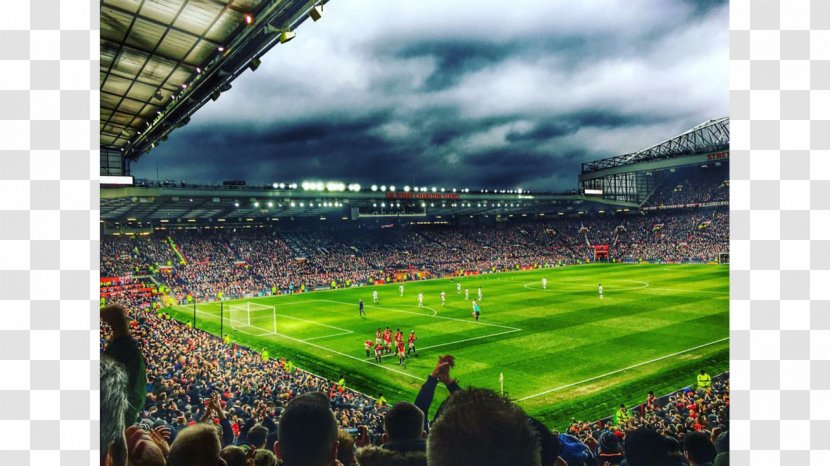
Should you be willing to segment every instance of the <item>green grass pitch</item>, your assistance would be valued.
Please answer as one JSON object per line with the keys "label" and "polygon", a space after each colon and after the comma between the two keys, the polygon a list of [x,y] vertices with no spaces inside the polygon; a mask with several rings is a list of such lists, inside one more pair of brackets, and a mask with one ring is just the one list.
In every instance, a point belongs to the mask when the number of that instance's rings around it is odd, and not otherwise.
{"label": "green grass pitch", "polygon": [[[700,367],[715,375],[728,369],[729,352],[728,329],[729,286],[727,265],[592,264],[579,266],[457,278],[463,289],[458,295],[455,282],[445,279],[405,283],[403,298],[395,284],[224,302],[223,330],[234,341],[257,350],[267,348],[272,355],[289,357],[297,366],[333,380],[344,372],[348,386],[375,397],[381,391],[390,402],[412,400],[441,354],[453,354],[457,360],[453,373],[461,385],[499,389],[499,373],[504,373],[504,392],[530,413],[555,428],[564,428],[572,417],[589,421],[610,415],[622,401],[630,406],[643,401],[649,389],[660,395],[693,383]],[[363,341],[374,338],[375,329],[388,327],[405,331],[416,330],[419,357],[409,357],[405,370],[391,354],[379,365],[365,355]],[[277,335],[262,335],[273,331],[273,312],[255,312],[251,326],[231,325],[229,308],[247,302],[275,306]],[[219,303],[197,304],[196,327],[219,334]],[[193,307],[179,306],[168,310],[176,320],[193,321]],[[473,320],[471,302],[480,286],[483,293],[480,322]],[[439,386],[432,409],[439,405],[448,392]],[[367,317],[358,317],[358,299],[364,300]],[[417,293],[424,293],[424,309],[417,306]],[[380,304],[372,303],[372,290],[379,290]],[[604,300],[598,298],[598,282],[604,284]],[[440,291],[446,291],[446,306],[441,307]],[[464,300],[464,288],[470,289],[470,302]],[[541,278],[548,278],[547,290],[542,289]]]}

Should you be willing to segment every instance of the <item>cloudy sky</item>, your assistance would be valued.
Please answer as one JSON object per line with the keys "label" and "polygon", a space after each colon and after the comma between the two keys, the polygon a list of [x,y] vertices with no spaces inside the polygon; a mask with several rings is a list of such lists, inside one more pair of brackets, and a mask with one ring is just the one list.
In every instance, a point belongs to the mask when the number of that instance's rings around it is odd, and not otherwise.
{"label": "cloudy sky", "polygon": [[132,166],[134,176],[155,179],[157,163],[161,179],[204,181],[244,179],[254,183],[316,179],[373,184],[443,185],[449,187],[493,187],[559,190],[574,188],[581,162],[643,149],[707,120],[728,115],[728,6],[726,1],[660,0],[525,1],[457,0],[331,0],[321,21],[303,23],[292,42],[272,48],[256,72],[247,72],[233,83],[233,89],[197,111],[188,126],[173,132],[167,141]]}

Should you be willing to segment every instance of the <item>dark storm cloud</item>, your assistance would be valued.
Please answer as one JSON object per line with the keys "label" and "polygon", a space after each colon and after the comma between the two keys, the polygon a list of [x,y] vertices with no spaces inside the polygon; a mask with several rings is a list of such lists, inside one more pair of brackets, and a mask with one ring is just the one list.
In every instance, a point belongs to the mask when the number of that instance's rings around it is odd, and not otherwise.
{"label": "dark storm cloud", "polygon": [[657,143],[707,119],[726,115],[728,98],[728,16],[725,2],[683,2],[664,0],[565,2],[488,3],[470,0],[447,2],[437,0],[374,2],[367,0],[332,0],[323,21],[302,26],[296,40],[269,53],[256,73],[247,73],[234,83],[234,88],[196,113],[188,127],[180,129],[133,168],[136,176],[155,178],[157,161],[160,178],[213,181],[241,179],[264,184],[312,179],[334,179],[348,182],[453,187],[522,187],[536,189],[566,189],[574,187],[581,162],[629,152]]}

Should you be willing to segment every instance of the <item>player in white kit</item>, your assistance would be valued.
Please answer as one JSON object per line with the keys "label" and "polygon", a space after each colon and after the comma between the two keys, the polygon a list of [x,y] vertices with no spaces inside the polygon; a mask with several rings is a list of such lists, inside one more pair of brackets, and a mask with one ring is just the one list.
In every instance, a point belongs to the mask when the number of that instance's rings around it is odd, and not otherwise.
{"label": "player in white kit", "polygon": [[481,301],[483,296],[482,295],[482,290],[480,286],[477,291],[478,291],[478,300]]}
{"label": "player in white kit", "polygon": [[423,307],[423,294],[424,293],[420,292],[418,294],[418,307]]}
{"label": "player in white kit", "polygon": [[542,278],[542,285],[543,289],[546,289],[547,284],[547,280],[546,278]]}
{"label": "player in white kit", "polygon": [[603,297],[603,287],[600,282],[600,284],[598,286],[599,297],[602,301]]}
{"label": "player in white kit", "polygon": [[461,290],[461,286],[460,282],[456,284],[457,293],[460,294]]}
{"label": "player in white kit", "polygon": [[374,305],[379,303],[378,293],[376,289],[372,294],[373,298]]}
{"label": "player in white kit", "polygon": [[466,289],[465,287],[465,301],[469,301],[469,289]]}
{"label": "player in white kit", "polygon": [[441,300],[442,308],[445,305],[446,293],[443,291],[442,290],[440,297],[441,295]]}

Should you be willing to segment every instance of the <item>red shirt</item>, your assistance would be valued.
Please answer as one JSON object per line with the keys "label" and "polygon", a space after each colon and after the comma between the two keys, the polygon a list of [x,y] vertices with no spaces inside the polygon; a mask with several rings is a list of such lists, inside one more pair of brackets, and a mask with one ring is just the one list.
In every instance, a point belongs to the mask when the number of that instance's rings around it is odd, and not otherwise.
{"label": "red shirt", "polygon": [[378,344],[375,347],[375,351],[377,352],[381,352],[383,348],[382,345]]}
{"label": "red shirt", "polygon": [[403,352],[404,350],[404,346],[402,342],[398,342],[398,343],[397,347],[399,352]]}
{"label": "red shirt", "polygon": [[400,332],[396,332],[395,337],[395,341],[398,342],[402,342],[403,340],[403,334]]}
{"label": "red shirt", "polygon": [[389,342],[391,342],[391,334],[387,334],[385,335],[384,336],[384,341],[388,343]]}
{"label": "red shirt", "polygon": [[366,340],[364,343],[366,349],[371,349],[374,344],[375,343],[371,340]]}
{"label": "red shirt", "polygon": [[408,338],[409,343],[413,343],[416,339],[415,335],[414,334],[410,334]]}

